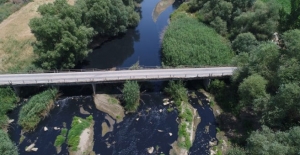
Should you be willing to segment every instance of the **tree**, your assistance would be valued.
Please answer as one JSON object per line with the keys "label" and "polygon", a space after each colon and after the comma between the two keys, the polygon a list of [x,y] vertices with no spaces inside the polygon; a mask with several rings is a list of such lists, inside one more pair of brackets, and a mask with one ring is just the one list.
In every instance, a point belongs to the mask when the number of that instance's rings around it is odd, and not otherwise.
{"label": "tree", "polygon": [[300,39],[300,30],[298,29],[294,29],[296,30],[291,30],[284,32],[282,37],[284,42],[284,44],[286,48],[283,53],[290,57],[294,57],[300,60],[300,47],[299,43]]}
{"label": "tree", "polygon": [[123,0],[125,1],[119,0],[80,0],[77,4],[83,11],[85,15],[83,20],[87,23],[86,24],[92,27],[97,31],[99,35],[104,36],[109,36],[107,37],[119,35],[117,34],[122,33],[126,32],[127,28],[132,26],[132,27],[137,25],[140,19],[139,15],[134,9],[134,1],[132,0]]}
{"label": "tree", "polygon": [[255,48],[258,44],[258,42],[255,37],[252,33],[248,32],[249,33],[242,33],[240,34],[233,40],[232,45],[233,50],[237,53],[245,52],[248,53],[254,49],[255,49]]}
{"label": "tree", "polygon": [[283,155],[288,154],[289,148],[289,147],[284,145],[284,142],[283,144],[277,141],[278,140],[275,133],[267,127],[265,126],[263,126],[262,131],[258,131],[252,132],[250,136],[247,140],[247,142],[246,149],[249,154],[254,155]]}
{"label": "tree", "polygon": [[253,75],[252,75],[243,80],[243,82],[239,85],[238,90],[238,91],[240,98],[240,103],[245,106],[246,106],[256,107],[260,105],[254,105],[254,100],[259,98],[262,97],[267,97],[268,95],[266,92],[266,88],[267,82],[262,76],[255,74]]}
{"label": "tree", "polygon": [[273,126],[285,127],[286,128],[294,124],[299,123],[300,119],[300,95],[299,97],[300,92],[300,88],[298,84],[296,83],[287,83],[289,84],[284,84],[279,87],[278,92],[272,99],[272,102],[270,103],[268,111],[265,113],[264,120],[267,123]]}
{"label": "tree", "polygon": [[252,9],[242,13],[234,18],[233,25],[234,23],[233,34],[236,34],[234,35],[241,33],[250,32],[254,34],[258,40],[266,40],[270,37],[271,37],[274,32],[276,32],[277,28],[277,23],[279,19],[279,17],[278,6],[272,1],[265,3],[259,0],[256,0],[254,4]]}
{"label": "tree", "polygon": [[127,81],[124,83],[124,87],[122,91],[123,92],[123,96],[126,106],[125,104],[125,109],[128,111],[133,112],[137,110],[139,103],[140,95],[139,86],[137,82],[135,81]]}
{"label": "tree", "polygon": [[90,42],[93,35],[95,34],[92,28],[87,27],[82,25],[81,16],[81,10],[79,10],[75,7],[68,4],[66,0],[57,0],[52,4],[48,4],[41,6],[38,10],[42,16],[41,18],[35,18],[30,21],[29,25],[31,29],[37,40],[34,46],[34,51],[38,56],[36,61],[42,68],[47,69],[52,69],[56,68],[60,69],[67,68],[73,68],[77,62],[82,60],[86,57],[90,50],[86,47]]}

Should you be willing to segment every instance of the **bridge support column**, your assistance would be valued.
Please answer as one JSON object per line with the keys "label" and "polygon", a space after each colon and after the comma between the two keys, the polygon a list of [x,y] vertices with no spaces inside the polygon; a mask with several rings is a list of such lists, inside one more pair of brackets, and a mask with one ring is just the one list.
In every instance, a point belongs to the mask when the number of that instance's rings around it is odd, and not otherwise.
{"label": "bridge support column", "polygon": [[52,85],[53,90],[54,89],[57,89],[59,91],[60,86],[58,85]]}
{"label": "bridge support column", "polygon": [[96,84],[92,84],[93,94],[94,96],[96,93]]}
{"label": "bridge support column", "polygon": [[13,86],[14,91],[17,96],[20,96],[20,87],[18,86]]}
{"label": "bridge support column", "polygon": [[212,79],[203,79],[203,84],[206,90],[207,90],[210,84],[211,80]]}

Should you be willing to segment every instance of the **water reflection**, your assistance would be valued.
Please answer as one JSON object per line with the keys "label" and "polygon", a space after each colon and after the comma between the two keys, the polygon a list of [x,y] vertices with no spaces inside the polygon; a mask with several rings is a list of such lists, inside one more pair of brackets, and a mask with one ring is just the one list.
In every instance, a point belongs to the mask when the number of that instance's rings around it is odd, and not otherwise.
{"label": "water reflection", "polygon": [[111,68],[122,65],[124,61],[134,53],[134,41],[138,42],[140,38],[140,35],[138,30],[129,29],[126,34],[104,44],[93,51],[93,52],[89,54],[88,58],[86,59],[87,63],[83,68],[97,68],[102,69]]}

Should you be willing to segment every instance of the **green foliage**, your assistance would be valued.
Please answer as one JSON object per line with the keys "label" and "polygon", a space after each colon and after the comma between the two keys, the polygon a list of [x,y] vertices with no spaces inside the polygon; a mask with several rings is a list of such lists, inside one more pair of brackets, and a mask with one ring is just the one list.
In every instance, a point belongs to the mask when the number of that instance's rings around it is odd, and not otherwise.
{"label": "green foliage", "polygon": [[171,22],[164,35],[162,46],[162,58],[164,65],[170,66],[189,65],[208,65],[215,66],[229,64],[231,57],[232,59],[233,54],[229,46],[229,43],[224,38],[219,35],[212,29],[199,22],[195,19],[188,16],[182,13],[181,16]]}
{"label": "green foliage", "polygon": [[228,151],[226,155],[246,155],[246,154],[245,150],[239,147],[234,147],[229,150]]}
{"label": "green foliage", "polygon": [[248,32],[249,33],[242,33],[240,34],[233,40],[232,45],[233,50],[237,52],[235,53],[239,53],[244,52],[248,53],[254,49],[255,49],[255,48],[258,44],[258,42],[255,37],[252,33]]}
{"label": "green foliage", "polygon": [[37,40],[34,46],[34,51],[38,56],[36,63],[40,66],[45,69],[61,68],[73,68],[76,62],[80,61],[87,56],[90,50],[86,47],[90,42],[93,35],[95,34],[92,28],[87,27],[82,24],[82,15],[81,10],[75,7],[68,4],[66,0],[56,0],[53,4],[51,3],[40,6],[38,10],[42,16],[41,18],[35,18],[31,20],[29,24],[31,29]]}
{"label": "green foliage", "polygon": [[295,30],[291,30],[284,32],[282,37],[284,41],[284,44],[286,48],[283,52],[285,52],[283,53],[289,57],[289,58],[294,57],[300,60],[300,53],[299,55],[300,47],[299,43],[300,37],[300,30],[298,29],[293,29]]}
{"label": "green foliage", "polygon": [[1,140],[0,147],[0,154],[3,155],[18,155],[18,149],[16,145],[11,141],[7,133],[4,131],[0,129],[0,142]]}
{"label": "green foliage", "polygon": [[300,1],[298,0],[278,0],[276,1],[280,1],[281,5],[282,5],[282,9],[280,11],[280,16],[279,27],[281,31],[296,29],[299,29],[300,27],[300,6],[299,8]]}
{"label": "green foliage", "polygon": [[80,8],[84,12],[85,16],[84,15],[84,20],[87,24],[88,25],[95,29],[101,36],[115,36],[119,33],[123,33],[127,31],[127,27],[133,27],[137,25],[140,19],[139,14],[134,10],[135,8],[134,1],[132,0],[120,1],[122,0],[104,0],[106,1],[98,0],[79,0],[82,2],[77,2]]}
{"label": "green foliage", "polygon": [[50,111],[53,107],[54,105],[54,101],[58,92],[56,89],[49,89],[45,91],[36,95],[35,95],[29,99],[29,101],[24,105],[22,107],[19,114],[18,124],[21,126],[22,126],[23,130],[27,131],[31,131],[35,129],[35,128],[42,119],[47,116]]}
{"label": "green foliage", "polygon": [[294,138],[299,138],[300,132],[300,128],[298,127],[294,127],[291,129],[285,132],[274,132],[267,127],[263,125],[262,131],[258,131],[252,132],[250,136],[247,140],[247,142],[246,149],[249,154],[257,155],[266,154],[279,155],[283,155],[298,154],[300,150],[299,149],[299,140],[294,141],[293,137]]}
{"label": "green foliage", "polygon": [[183,82],[181,81],[173,82],[175,81],[171,81],[167,84],[169,85],[163,90],[173,98],[176,105],[179,106],[180,106],[182,101],[187,103],[188,101],[187,90],[184,86]]}
{"label": "green foliage", "polygon": [[[266,86],[267,82],[262,76],[254,74],[248,77],[240,84],[238,89],[239,95],[241,100],[240,101],[243,105],[247,106],[253,104],[255,99],[262,97],[266,97],[267,95],[266,90]],[[256,106],[258,105],[253,105]]]}
{"label": "green foliage", "polygon": [[[0,0],[0,23],[9,16],[20,9],[20,8],[26,4],[28,3],[13,4],[12,2],[7,2],[7,0]],[[5,3],[6,2],[8,3]]]}
{"label": "green foliage", "polygon": [[189,11],[190,7],[187,2],[183,2],[170,16],[171,21],[172,20],[174,20],[179,16],[181,16],[181,14]]}
{"label": "green foliage", "polygon": [[85,119],[75,116],[74,116],[72,121],[71,128],[69,131],[67,138],[67,144],[68,144],[71,151],[77,151],[78,149],[77,145],[78,147],[80,140],[80,136],[84,129],[88,128],[93,123],[93,119],[92,114]]}
{"label": "green foliage", "polygon": [[139,105],[140,93],[139,86],[137,82],[135,81],[127,81],[124,83],[124,87],[122,91],[123,92],[123,96],[126,106],[125,104],[125,109],[132,112],[136,111]]}
{"label": "green foliage", "polygon": [[0,128],[5,128],[8,124],[8,119],[9,119],[6,115],[7,111],[9,111],[13,109],[16,105],[16,103],[18,100],[18,98],[10,87],[3,87],[5,88],[0,88]]}
{"label": "green foliage", "polygon": [[59,147],[65,142],[66,138],[65,136],[60,135],[59,134],[56,138],[54,145],[54,146]]}
{"label": "green foliage", "polygon": [[191,12],[195,12],[199,20],[210,25],[211,26],[216,29],[217,32],[225,36],[228,34],[230,39],[234,39],[238,34],[243,33],[251,32],[255,35],[257,39],[262,40],[267,40],[274,33],[277,28],[277,23],[279,19],[279,8],[277,4],[272,1],[268,2],[263,2],[259,0],[253,1],[255,0],[220,0],[216,1],[202,0],[193,0],[189,3]]}

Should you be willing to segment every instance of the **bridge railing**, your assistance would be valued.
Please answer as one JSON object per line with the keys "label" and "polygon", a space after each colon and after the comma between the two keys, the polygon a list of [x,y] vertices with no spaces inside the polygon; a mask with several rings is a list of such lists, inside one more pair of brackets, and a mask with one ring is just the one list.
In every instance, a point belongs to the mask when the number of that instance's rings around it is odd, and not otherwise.
{"label": "bridge railing", "polygon": [[202,68],[221,67],[232,67],[234,66],[225,65],[213,66],[195,65],[182,65],[180,66],[175,67],[169,66],[140,66],[122,67],[116,67],[104,69],[95,68],[77,69],[62,69],[44,70],[33,70],[23,71],[5,72],[0,72],[0,74],[28,74],[45,73],[57,73],[76,72],[86,72],[105,71],[110,71],[129,70],[136,70],[155,69],[169,69],[188,68]]}

